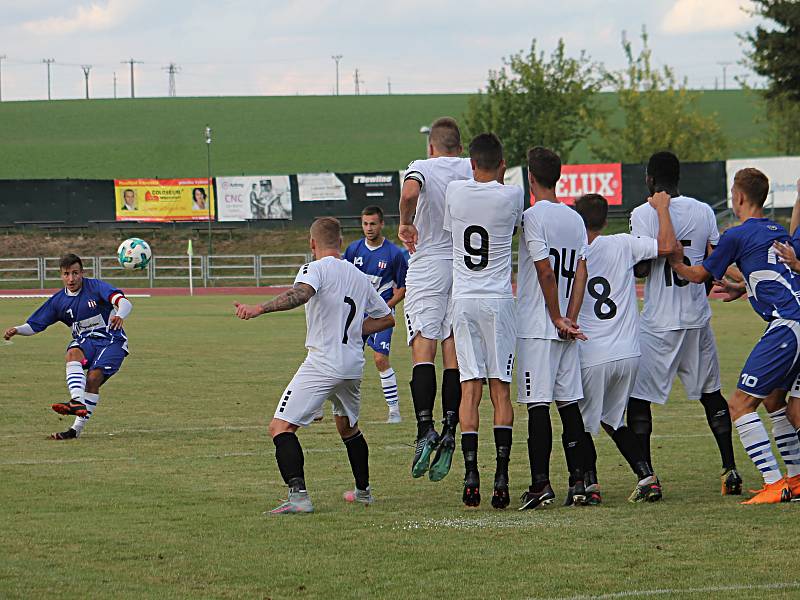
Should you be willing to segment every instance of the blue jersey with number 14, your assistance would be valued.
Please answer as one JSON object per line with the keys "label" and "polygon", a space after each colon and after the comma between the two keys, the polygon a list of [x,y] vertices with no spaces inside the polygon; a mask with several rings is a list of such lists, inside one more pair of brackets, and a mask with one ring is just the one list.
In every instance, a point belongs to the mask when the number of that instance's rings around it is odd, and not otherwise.
{"label": "blue jersey with number 14", "polygon": [[381,246],[375,249],[370,249],[366,244],[366,240],[362,238],[348,246],[344,254],[345,260],[349,261],[369,277],[379,295],[387,302],[393,297],[393,287],[402,288],[406,286],[405,281],[408,264],[402,250],[385,238]]}

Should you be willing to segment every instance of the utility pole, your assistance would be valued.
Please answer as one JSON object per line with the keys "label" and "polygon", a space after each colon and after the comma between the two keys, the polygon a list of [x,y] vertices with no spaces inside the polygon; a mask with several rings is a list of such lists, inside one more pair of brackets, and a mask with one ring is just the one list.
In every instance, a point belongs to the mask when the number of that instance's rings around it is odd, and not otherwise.
{"label": "utility pole", "polygon": [[387,77],[387,87],[388,95],[391,95],[392,91],[391,90],[391,81],[390,77]]}
{"label": "utility pole", "polygon": [[342,58],[342,54],[337,54],[330,57],[335,61],[336,69],[336,76],[335,95],[338,96],[339,94],[339,63]]}
{"label": "utility pole", "polygon": [[92,65],[81,65],[85,78],[85,95],[86,99],[89,99],[89,75]]}
{"label": "utility pole", "polygon": [[163,67],[162,69],[167,71],[169,75],[168,94],[169,97],[176,97],[176,88],[175,75],[180,71],[180,67],[174,63],[170,63],[167,67]]}
{"label": "utility pole", "polygon": [[726,91],[727,87],[726,82],[727,84],[726,75],[727,67],[733,64],[733,62],[727,61],[719,61],[716,63],[722,67],[723,79],[723,85],[722,89]]}
{"label": "utility pole", "polygon": [[117,97],[117,79],[116,72],[113,72],[113,98],[116,99]]}
{"label": "utility pole", "polygon": [[2,60],[6,59],[8,57],[5,55],[0,55],[0,101],[2,101]]}
{"label": "utility pole", "polygon": [[143,61],[136,60],[132,58],[125,61],[121,61],[121,64],[130,64],[130,82],[131,98],[135,98],[134,77],[134,64],[142,64]]}
{"label": "utility pole", "polygon": [[360,84],[364,81],[360,79],[359,70],[356,68],[354,72],[355,96],[356,94],[356,96],[360,95]]}
{"label": "utility pole", "polygon": [[51,72],[50,68],[51,64],[55,62],[55,60],[51,58],[49,59],[43,59],[42,61],[47,67],[47,80],[48,100],[51,100]]}

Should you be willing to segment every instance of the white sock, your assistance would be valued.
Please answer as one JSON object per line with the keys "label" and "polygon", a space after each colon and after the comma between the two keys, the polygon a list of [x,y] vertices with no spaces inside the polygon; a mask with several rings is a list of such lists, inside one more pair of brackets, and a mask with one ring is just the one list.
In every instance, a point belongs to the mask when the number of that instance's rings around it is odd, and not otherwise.
{"label": "white sock", "polygon": [[786,409],[785,407],[773,413],[769,413],[772,423],[772,433],[779,451],[787,470],[787,477],[793,477],[800,474],[800,441],[795,430],[786,417]]}
{"label": "white sock", "polygon": [[92,415],[100,399],[99,394],[83,393],[83,400],[82,400],[86,407],[88,413],[86,417],[76,417],[72,427],[76,432],[80,435],[89,419]]}
{"label": "white sock", "polygon": [[398,389],[396,377],[394,370],[391,367],[385,371],[380,372],[381,383],[386,403],[390,411],[394,413],[399,412],[399,404]]}
{"label": "white sock", "polygon": [[771,484],[780,480],[781,476],[776,459],[772,451],[769,438],[765,428],[757,413],[753,412],[744,415],[734,422],[742,444],[753,462],[762,474],[765,484]]}
{"label": "white sock", "polygon": [[86,376],[80,362],[76,361],[70,361],[66,363],[66,383],[72,400],[82,402],[81,398],[83,396],[86,384]]}

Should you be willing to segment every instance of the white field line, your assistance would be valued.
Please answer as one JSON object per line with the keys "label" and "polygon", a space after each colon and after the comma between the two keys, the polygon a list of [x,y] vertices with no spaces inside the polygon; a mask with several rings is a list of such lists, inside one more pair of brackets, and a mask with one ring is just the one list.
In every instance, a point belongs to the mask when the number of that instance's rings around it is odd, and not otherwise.
{"label": "white field line", "polygon": [[[50,298],[53,294],[8,294],[0,292],[0,299],[27,299],[46,298]],[[129,294],[125,293],[126,297],[133,298],[149,298],[152,296],[149,294]]]}
{"label": "white field line", "polygon": [[668,588],[645,590],[634,590],[593,595],[580,595],[564,597],[548,597],[531,598],[527,600],[611,600],[619,598],[659,596],[696,595],[703,594],[742,591],[763,591],[796,589],[800,588],[800,580],[791,582],[780,582],[765,584],[750,584],[715,586],[688,588]]}

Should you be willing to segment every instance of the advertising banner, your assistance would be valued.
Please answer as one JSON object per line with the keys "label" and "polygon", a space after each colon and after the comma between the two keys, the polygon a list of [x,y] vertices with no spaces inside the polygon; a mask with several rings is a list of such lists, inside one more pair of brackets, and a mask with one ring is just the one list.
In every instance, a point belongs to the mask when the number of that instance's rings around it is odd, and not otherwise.
{"label": "advertising banner", "polygon": [[504,185],[516,185],[524,189],[525,187],[523,180],[524,176],[522,166],[515,166],[507,169],[504,175]]}
{"label": "advertising banner", "polygon": [[[622,204],[622,171],[620,163],[605,164],[562,165],[561,177],[556,186],[556,194],[560,201],[570,205],[574,205],[575,200],[585,194],[595,193],[604,196],[610,206]],[[531,205],[535,199],[531,197]]]}
{"label": "advertising banner", "polygon": [[114,180],[116,208],[116,220],[121,221],[131,220],[140,221],[209,221],[209,205],[212,220],[215,214],[214,207],[213,186],[209,186],[209,181],[205,177],[195,179],[136,179]]}
{"label": "advertising banner", "polygon": [[228,177],[216,177],[218,218],[219,221],[236,221],[268,219],[277,219],[292,220],[291,182],[289,176],[281,175],[264,175],[260,176]]}
{"label": "advertising banner", "polygon": [[379,204],[384,200],[399,201],[400,191],[399,176],[397,172],[374,172],[370,173],[336,173],[337,178],[345,184],[347,199],[360,204]]}
{"label": "advertising banner", "polygon": [[730,192],[736,172],[741,169],[751,167],[758,169],[764,173],[770,180],[770,192],[765,207],[786,208],[791,208],[794,204],[798,194],[797,187],[797,182],[800,175],[800,157],[774,157],[770,158],[736,159],[726,161],[726,169],[728,184],[727,193],[728,203],[730,207]]}
{"label": "advertising banner", "polygon": [[322,201],[343,201],[347,200],[347,196],[345,184],[333,173],[310,173],[310,174],[297,174],[299,199],[301,202]]}

